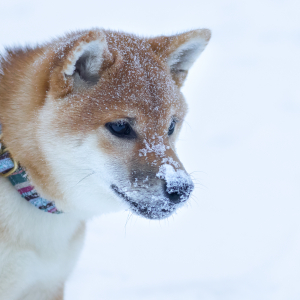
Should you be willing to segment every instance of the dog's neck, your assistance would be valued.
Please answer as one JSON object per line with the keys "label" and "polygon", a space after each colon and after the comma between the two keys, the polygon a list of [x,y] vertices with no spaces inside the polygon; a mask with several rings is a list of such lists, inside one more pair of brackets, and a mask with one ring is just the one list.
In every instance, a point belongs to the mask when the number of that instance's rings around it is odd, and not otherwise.
{"label": "dog's neck", "polygon": [[0,175],[7,177],[12,184],[17,190],[23,198],[36,207],[41,210],[49,213],[58,214],[62,212],[56,209],[55,203],[42,198],[31,184],[26,173],[25,169],[21,167],[18,163],[14,161],[7,149],[6,150],[1,141],[2,127],[0,123]]}

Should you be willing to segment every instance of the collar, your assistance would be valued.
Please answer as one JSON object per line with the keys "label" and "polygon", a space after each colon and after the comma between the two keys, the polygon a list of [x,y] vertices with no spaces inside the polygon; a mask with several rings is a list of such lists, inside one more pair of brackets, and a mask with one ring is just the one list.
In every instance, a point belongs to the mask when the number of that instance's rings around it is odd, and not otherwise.
{"label": "collar", "polygon": [[1,143],[2,133],[2,127],[0,123],[0,176],[7,177],[23,198],[36,207],[42,211],[54,214],[58,214],[63,213],[57,209],[54,203],[43,198],[42,198],[31,184],[26,173],[25,169],[16,162],[12,157],[7,148]]}

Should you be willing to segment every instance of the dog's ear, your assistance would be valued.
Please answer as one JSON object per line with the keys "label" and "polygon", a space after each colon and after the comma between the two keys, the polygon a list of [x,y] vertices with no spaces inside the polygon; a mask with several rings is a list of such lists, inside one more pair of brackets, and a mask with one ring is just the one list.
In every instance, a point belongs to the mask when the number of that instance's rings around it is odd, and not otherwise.
{"label": "dog's ear", "polygon": [[104,59],[108,59],[110,55],[105,37],[105,35],[101,32],[91,32],[80,39],[76,41],[73,47],[69,53],[64,65],[64,72],[66,76],[72,76],[76,79],[80,79],[89,84],[93,84],[97,83],[100,77],[100,71],[104,61]]}
{"label": "dog's ear", "polygon": [[149,41],[153,50],[162,60],[166,62],[169,67],[170,71],[175,82],[180,88],[187,75],[188,70],[193,64],[199,56],[206,46],[210,40],[211,34],[210,30],[206,29],[200,29],[191,31],[185,33],[172,36],[162,36],[154,38],[149,39]]}
{"label": "dog's ear", "polygon": [[50,88],[53,92],[57,91],[55,97],[62,97],[77,88],[86,88],[96,84],[100,80],[101,72],[113,62],[113,56],[109,51],[104,32],[98,30],[94,30],[77,35],[76,39],[72,36],[67,38],[61,60],[53,71],[50,80]]}

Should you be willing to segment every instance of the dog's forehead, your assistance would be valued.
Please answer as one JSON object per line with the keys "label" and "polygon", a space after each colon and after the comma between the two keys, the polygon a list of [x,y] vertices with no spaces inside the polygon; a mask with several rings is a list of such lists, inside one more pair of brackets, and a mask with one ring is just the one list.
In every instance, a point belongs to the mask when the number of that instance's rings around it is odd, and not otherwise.
{"label": "dog's forehead", "polygon": [[109,47],[113,52],[117,52],[121,61],[111,74],[110,78],[105,82],[100,82],[96,89],[102,99],[103,92],[108,92],[103,99],[106,105],[110,107],[116,106],[120,112],[121,108],[123,113],[134,114],[140,116],[145,115],[149,116],[154,114],[165,118],[172,114],[180,115],[184,110],[185,103],[179,89],[173,80],[166,64],[155,55],[146,39],[136,37],[129,35],[118,35],[114,34],[108,37],[108,41]]}
{"label": "dog's forehead", "polygon": [[136,124],[145,128],[150,126],[154,131],[163,130],[169,126],[171,118],[174,116],[179,119],[183,118],[186,112],[186,103],[178,87],[175,83],[165,62],[155,55],[146,39],[138,38],[130,35],[118,36],[115,32],[107,36],[109,49],[115,56],[115,63],[105,71],[96,85],[84,91],[80,91],[68,97],[70,101],[67,101],[68,109],[64,109],[63,112],[66,116],[64,123],[68,123],[70,130],[77,128],[76,124],[80,124],[81,129],[86,128],[87,130],[94,129],[106,123],[125,118],[136,119]]}

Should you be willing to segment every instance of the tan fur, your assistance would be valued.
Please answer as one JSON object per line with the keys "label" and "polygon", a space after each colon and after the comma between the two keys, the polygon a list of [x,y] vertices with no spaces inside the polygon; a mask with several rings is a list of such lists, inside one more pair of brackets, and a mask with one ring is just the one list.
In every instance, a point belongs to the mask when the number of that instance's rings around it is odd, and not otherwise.
{"label": "tan fur", "polygon": [[[187,111],[187,106],[180,90],[187,75],[188,69],[210,39],[210,31],[205,29],[192,31],[170,37],[142,38],[129,34],[96,29],[89,31],[75,32],[38,47],[8,50],[0,62],[0,121],[3,131],[3,141],[12,155],[26,170],[31,181],[42,197],[54,200],[58,208],[69,213],[61,216],[54,216],[37,210],[21,198],[6,179],[0,177],[0,207],[8,207],[0,213],[0,248],[16,250],[16,256],[11,259],[16,261],[23,255],[35,261],[36,257],[42,257],[40,263],[47,264],[51,257],[42,245],[51,245],[60,256],[49,266],[49,270],[64,261],[66,273],[52,278],[57,293],[52,295],[45,285],[43,296],[45,300],[63,299],[63,283],[73,266],[82,244],[87,216],[93,214],[89,207],[70,197],[72,188],[84,188],[85,178],[94,174],[86,170],[84,153],[88,159],[94,157],[95,165],[105,165],[113,182],[137,184],[137,193],[144,192],[151,196],[151,192],[144,188],[141,183],[149,180],[149,187],[155,186],[154,194],[159,198],[162,188],[162,180],[157,177],[160,167],[167,162],[177,170],[185,171],[175,151],[175,142]],[[34,300],[40,292],[31,281],[24,287],[13,288],[10,282],[23,282],[14,271],[5,274],[9,280],[2,287],[0,270],[0,300],[2,292],[13,300],[21,299],[22,295]],[[127,140],[114,137],[106,128],[106,123],[127,120],[137,134],[136,140]],[[42,236],[35,240],[26,239],[27,231],[33,230],[35,222],[47,227],[47,239]],[[102,198],[113,198],[112,206],[117,208],[119,199],[108,185],[98,190],[103,192]],[[85,63],[90,59],[95,64],[78,71],[79,58],[86,59],[82,53],[90,53]],[[178,122],[173,136],[167,136],[168,129],[173,118]],[[81,157],[76,149],[88,144],[94,146],[92,150],[83,150]],[[87,72],[91,79],[83,81],[81,72]],[[182,52],[175,53],[190,42],[194,42]],[[14,198],[10,203],[18,209],[13,209],[8,203],[7,197]],[[72,165],[67,152],[74,156],[74,166]],[[19,255],[17,250],[19,246],[27,251]],[[65,233],[60,231],[64,224],[68,224]],[[37,237],[42,233],[35,228],[33,232]],[[72,262],[64,258],[69,252]],[[93,171],[99,176],[107,177],[97,171]],[[93,71],[99,62],[99,70]],[[86,209],[86,215],[79,207]],[[14,267],[13,262],[7,270]],[[93,193],[89,187],[87,193]],[[88,197],[81,202],[89,201]],[[56,242],[60,237],[62,242]],[[99,151],[99,162],[97,157]]]}

